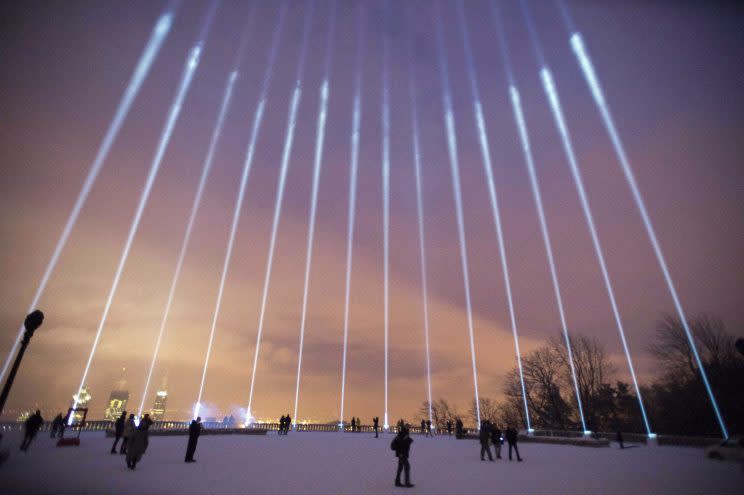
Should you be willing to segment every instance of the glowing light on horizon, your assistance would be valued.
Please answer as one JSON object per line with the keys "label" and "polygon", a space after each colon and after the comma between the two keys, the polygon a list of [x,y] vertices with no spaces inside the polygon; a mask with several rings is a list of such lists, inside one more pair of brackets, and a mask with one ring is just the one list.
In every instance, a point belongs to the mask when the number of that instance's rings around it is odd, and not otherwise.
{"label": "glowing light on horizon", "polygon": [[456,135],[450,90],[448,69],[443,36],[443,29],[439,2],[436,6],[436,31],[444,113],[444,120],[446,129],[448,150],[458,232],[459,246],[466,304],[469,341],[470,345],[473,377],[477,424],[481,424],[481,417],[478,388],[471,296],[470,292],[469,269],[465,234],[464,217],[462,203]]}
{"label": "glowing light on horizon", "polygon": [[[619,134],[615,126],[614,121],[593,65],[580,33],[574,32],[570,37],[570,43],[611,140],[619,162],[631,191],[656,257],[679,318],[694,356],[723,437],[728,438],[729,434],[700,356],[693,336],[688,324],[685,313],[678,295],[650,217]],[[564,18],[570,30],[570,19],[563,5]]]}
{"label": "glowing light on horizon", "polygon": [[352,262],[355,214],[360,134],[361,112],[362,70],[364,42],[364,8],[362,4],[358,4],[357,56],[355,71],[354,104],[353,102],[352,119],[350,169],[346,256],[345,293],[343,339],[341,389],[340,398],[340,431],[343,431],[346,373],[348,345],[349,315]]}
{"label": "glowing light on horizon", "polygon": [[627,342],[622,321],[619,312],[606,263],[588,200],[568,129],[565,121],[556,87],[549,69],[544,65],[540,72],[541,80],[553,114],[556,126],[562,139],[564,149],[584,213],[585,219],[590,232],[593,245],[616,324],[621,340],[629,370],[631,375],[647,433],[651,434],[651,430]]}
{"label": "glowing light on horizon", "polygon": [[524,380],[522,363],[516,319],[513,300],[503,232],[496,188],[485,120],[483,113],[478,86],[476,69],[470,43],[468,30],[462,0],[457,3],[463,44],[473,104],[473,111],[478,134],[483,166],[486,177],[494,224],[496,233],[507,300],[518,368],[527,428],[531,429],[531,424]]}
{"label": "glowing light on horizon", "polygon": [[136,417],[141,417],[157,359],[173,301],[193,229],[196,217],[200,207],[203,194],[212,165],[216,149],[221,135],[224,122],[229,109],[234,85],[238,75],[237,70],[233,70],[229,75],[218,116],[212,134],[208,148],[202,167],[202,172],[192,205],[173,277],[171,283],[164,312],[162,317],[156,342]]}
{"label": "glowing light on horizon", "polygon": [[[93,186],[115,140],[144,81],[172,26],[176,8],[179,2],[171,1],[158,19],[148,40],[120,101],[116,111],[90,167],[82,188],[74,204],[37,288],[27,313],[35,310],[45,290],[49,280],[56,266]],[[25,331],[25,327],[22,324],[0,372],[0,380],[3,379]]]}
{"label": "glowing light on horizon", "polygon": [[295,426],[297,422],[301,374],[308,299],[314,239],[318,194],[320,180],[326,124],[329,93],[329,78],[332,49],[332,41],[334,36],[336,12],[336,2],[334,1],[331,6],[326,44],[326,55],[324,67],[324,78],[320,88],[318,117],[313,170],[311,201],[308,224],[307,242],[300,327],[297,372],[293,416]]}
{"label": "glowing light on horizon", "polygon": [[418,104],[416,94],[416,85],[415,68],[413,64],[413,51],[409,37],[408,49],[409,63],[409,96],[411,104],[412,139],[416,193],[417,219],[419,243],[419,255],[421,278],[422,301],[423,311],[425,357],[427,379],[426,384],[428,407],[428,420],[433,422],[432,403],[431,368],[430,354],[429,331],[428,286],[426,263],[423,196],[422,189],[421,155],[419,135]]}
{"label": "glowing light on horizon", "polygon": [[[227,276],[230,264],[241,211],[245,195],[245,190],[249,180],[257,141],[260,132],[274,69],[279,42],[281,38],[287,7],[287,3],[283,2],[274,31],[267,64],[264,74],[261,91],[254,116],[252,129],[247,149],[232,218],[226,249],[209,336],[196,404],[201,404],[205,386],[206,376],[216,331]],[[249,410],[246,416],[250,416]]]}
{"label": "glowing light on horizon", "polygon": [[384,22],[382,33],[383,54],[382,59],[382,102],[381,114],[382,128],[382,192],[383,214],[383,244],[384,314],[384,426],[385,430],[389,427],[388,419],[389,344],[389,232],[390,210],[390,112],[389,105],[390,93],[388,80],[389,76],[389,43],[386,31],[388,25],[389,9],[389,2],[385,0],[384,5]]}
{"label": "glowing light on horizon", "polygon": [[[190,51],[183,71],[178,89],[174,99],[154,157],[150,167],[126,241],[116,271],[95,336],[80,382],[78,390],[82,389],[86,380],[111,307],[133,242],[135,237],[163,158],[182,108],[182,104],[190,87],[195,71],[198,66],[203,44],[197,43]],[[73,408],[78,406],[75,401]],[[69,419],[71,425],[73,417]]]}
{"label": "glowing light on horizon", "polygon": [[290,104],[284,146],[282,155],[274,209],[271,234],[267,259],[256,341],[250,384],[247,412],[253,411],[252,407],[256,374],[264,327],[265,315],[271,278],[276,241],[281,214],[286,181],[293,145],[297,114],[302,94],[302,85],[306,56],[308,40],[314,9],[314,2],[311,2],[306,14],[303,35],[298,63],[297,74],[295,86]]}

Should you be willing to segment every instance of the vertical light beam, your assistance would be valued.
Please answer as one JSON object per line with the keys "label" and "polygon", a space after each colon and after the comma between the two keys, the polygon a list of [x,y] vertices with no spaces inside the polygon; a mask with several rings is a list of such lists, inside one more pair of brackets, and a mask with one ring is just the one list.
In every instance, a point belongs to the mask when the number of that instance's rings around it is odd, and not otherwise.
{"label": "vertical light beam", "polygon": [[530,182],[533,198],[536,208],[548,264],[562,331],[566,345],[570,371],[583,431],[587,431],[587,429],[574,361],[572,347],[569,335],[564,309],[550,237],[533,156],[530,144],[528,129],[522,111],[520,98],[513,73],[506,39],[496,3],[492,1],[491,6],[492,17],[498,37],[504,68],[509,85],[509,93],[516,125]]}
{"label": "vertical light beam", "polygon": [[454,116],[452,105],[447,62],[445,48],[440,3],[435,3],[435,9],[436,32],[444,114],[444,120],[446,128],[449,159],[458,230],[459,245],[467,314],[467,319],[471,356],[474,390],[478,428],[480,429],[481,417],[478,388],[476,358],[475,354],[474,335],[467,252],[459,170],[459,161],[458,157]]}
{"label": "vertical light beam", "polygon": [[457,3],[458,16],[460,23],[463,46],[465,54],[471,93],[473,100],[473,113],[478,133],[483,165],[486,177],[494,224],[500,253],[501,265],[508,306],[522,393],[526,424],[528,431],[532,430],[527,400],[517,326],[510,281],[504,238],[496,188],[485,120],[480,99],[475,63],[469,38],[469,34],[462,0]]}
{"label": "vertical light beam", "polygon": [[[282,34],[284,20],[287,8],[287,3],[283,2],[279,13],[272,40],[266,67],[263,78],[262,86],[254,116],[253,123],[242,171],[232,218],[215,305],[204,361],[199,389],[193,412],[194,420],[199,414],[205,386],[206,376],[217,326],[227,276],[230,264],[241,211],[252,166],[257,141],[262,123],[274,69],[280,39]],[[250,422],[251,418],[247,417],[245,422]]]}
{"label": "vertical light beam", "polygon": [[344,413],[347,360],[351,279],[356,199],[359,148],[360,136],[361,112],[362,69],[364,48],[364,35],[365,21],[363,4],[358,4],[357,10],[358,14],[357,45],[355,75],[354,98],[352,114],[352,128],[350,140],[351,149],[350,164],[349,193],[347,234],[345,292],[342,360],[341,370],[340,419],[339,430],[344,432]]}
{"label": "vertical light beam", "polygon": [[708,395],[723,437],[728,438],[729,434],[700,356],[693,336],[687,322],[686,315],[678,295],[650,217],[619,134],[615,126],[612,115],[590,57],[582,38],[580,32],[573,32],[570,36],[570,43],[611,140],[619,162],[631,191],[656,257],[679,318],[682,324]]}
{"label": "vertical light beam", "polygon": [[285,187],[292,149],[296,122],[296,118],[302,94],[302,84],[307,50],[308,38],[315,6],[314,1],[309,4],[305,19],[298,64],[295,86],[290,104],[285,140],[281,162],[275,202],[270,241],[265,274],[256,341],[250,384],[247,416],[252,417],[255,380],[263,330],[274,256],[276,241],[281,214]]}
{"label": "vertical light beam", "polygon": [[[171,1],[159,17],[147,42],[144,50],[128,83],[118,107],[89,169],[87,176],[66,222],[29,307],[28,313],[35,310],[55,269],[59,259],[100,171],[104,164],[111,148],[147,75],[171,28],[176,10],[181,1]],[[22,324],[0,372],[0,381],[3,379],[25,330]]]}
{"label": "vertical light beam", "polygon": [[[592,241],[617,328],[619,333],[629,369],[637,396],[645,427],[648,435],[652,435],[652,433],[640,390],[626,338],[624,328],[615,297],[613,288],[596,228],[576,156],[573,147],[569,131],[565,120],[556,86],[550,71],[545,63],[543,58],[540,71],[540,78],[554,118],[555,124],[561,138],[564,150],[572,175]],[[537,54],[541,53],[540,43],[525,1],[522,0],[522,10],[531,35],[532,42]]]}
{"label": "vertical light beam", "polygon": [[432,405],[431,365],[430,354],[429,329],[428,286],[426,264],[423,194],[422,189],[421,152],[419,138],[419,129],[418,110],[415,69],[412,44],[410,36],[407,45],[408,50],[409,70],[409,94],[411,109],[412,139],[412,145],[416,192],[416,199],[421,280],[424,335],[424,342],[426,373],[427,379],[426,384],[428,411],[428,419],[433,422]]}
{"label": "vertical light beam", "polygon": [[382,57],[382,100],[381,116],[382,126],[382,191],[383,213],[383,240],[384,292],[384,420],[383,424],[386,431],[389,427],[388,417],[389,345],[389,228],[390,206],[390,118],[389,101],[390,97],[389,82],[389,43],[387,33],[389,18],[389,4],[387,0],[384,3],[384,16],[382,35],[383,52]]}
{"label": "vertical light beam", "polygon": [[293,414],[293,426],[297,424],[299,398],[304,340],[312,259],[317,206],[326,124],[329,90],[329,78],[335,28],[336,12],[336,1],[334,0],[330,8],[329,21],[325,50],[324,77],[320,88],[319,101],[319,112],[317,122],[317,129],[314,158],[311,200],[308,222],[306,257],[304,276],[303,295],[300,324],[300,329],[296,383]]}
{"label": "vertical light beam", "polygon": [[[185,65],[177,92],[171,106],[170,111],[145,183],[138,204],[119,262],[105,305],[88,359],[81,378],[78,393],[83,388],[112,304],[134,239],[138,230],[139,225],[156,177],[176,123],[182,109],[182,105],[192,81],[195,71],[198,66],[203,44],[201,40],[191,49]],[[78,407],[76,399],[73,407]],[[71,415],[69,422],[73,420]]]}

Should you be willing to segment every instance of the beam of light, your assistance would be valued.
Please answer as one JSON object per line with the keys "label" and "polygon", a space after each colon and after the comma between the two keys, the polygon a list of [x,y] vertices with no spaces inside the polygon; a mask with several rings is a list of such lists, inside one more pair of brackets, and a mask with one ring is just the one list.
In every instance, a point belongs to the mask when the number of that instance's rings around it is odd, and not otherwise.
{"label": "beam of light", "polygon": [[[262,86],[254,116],[251,134],[248,144],[232,218],[220,280],[214,309],[197,398],[195,403],[193,415],[194,419],[199,416],[205,386],[206,376],[216,331],[225,285],[230,264],[241,211],[254,157],[256,144],[262,124],[275,64],[279,43],[282,34],[287,5],[284,1],[278,16],[273,36],[266,68],[264,74]],[[253,419],[246,414],[246,424],[250,424]]]}
{"label": "beam of light", "polygon": [[[181,1],[171,1],[159,17],[147,42],[145,48],[129,81],[116,111],[90,167],[86,178],[63,229],[37,288],[27,313],[35,310],[57,265],[59,259],[100,171],[138,93],[171,28],[176,10]],[[26,329],[22,324],[0,372],[0,382],[4,377]]]}
{"label": "beam of light", "polygon": [[625,355],[629,371],[631,375],[647,434],[652,433],[630,352],[627,342],[623,325],[604,255],[596,228],[576,156],[573,147],[570,135],[563,113],[556,85],[542,55],[540,40],[535,29],[526,1],[522,0],[521,4],[523,16],[529,28],[532,43],[539,60],[541,59],[540,78],[553,115],[556,127],[560,135],[565,153],[580,201],[604,283]]}
{"label": "beam of light", "polygon": [[481,415],[479,399],[472,310],[466,240],[459,171],[459,164],[453,108],[451,98],[447,60],[445,50],[440,4],[437,2],[435,15],[436,27],[436,32],[444,114],[444,120],[446,128],[449,159],[458,230],[459,245],[467,314],[467,321],[471,355],[477,424],[481,424]]}
{"label": "beam of light", "polygon": [[163,336],[178,283],[193,229],[196,217],[200,207],[201,201],[208,177],[211,170],[216,148],[220,138],[225,118],[229,110],[234,84],[238,76],[237,70],[233,70],[229,75],[218,116],[213,131],[206,156],[203,163],[202,172],[192,205],[176,266],[169,291],[156,342],[138,410],[137,417],[141,416],[159,352]]}
{"label": "beam of light", "polygon": [[493,167],[485,120],[483,114],[478,85],[478,81],[474,59],[469,38],[469,34],[462,1],[457,3],[458,12],[471,92],[473,100],[473,113],[478,133],[483,165],[486,177],[494,224],[498,244],[510,318],[511,328],[513,336],[518,367],[527,429],[532,430],[524,380],[520,347],[508,265],[498,199],[493,172]]}
{"label": "beam of light", "polygon": [[650,217],[622,142],[593,65],[580,33],[574,31],[570,38],[570,43],[603,121],[610,138],[641,217],[679,318],[682,324],[708,395],[721,431],[724,438],[728,438],[729,434],[700,356],[693,336],[687,322],[687,318],[678,295]]}
{"label": "beam of light", "polygon": [[362,68],[364,48],[364,8],[362,4],[358,4],[358,17],[357,46],[355,74],[354,100],[352,114],[351,147],[347,235],[346,262],[344,318],[342,362],[341,369],[340,418],[339,428],[343,433],[344,427],[344,416],[345,394],[348,342],[350,294],[354,232],[355,218],[358,162],[360,135],[361,113]]}
{"label": "beam of light", "polygon": [[557,274],[550,237],[533,156],[530,144],[528,130],[522,110],[519,94],[513,74],[506,38],[504,34],[499,11],[495,2],[491,2],[492,18],[498,35],[503,64],[509,85],[509,93],[516,125],[518,132],[533,195],[548,263],[562,330],[567,350],[569,365],[583,431],[587,430],[579,386],[573,358],[573,351],[568,331],[560,287]]}
{"label": "beam of light", "polygon": [[544,89],[548,98],[555,121],[563,142],[564,148],[581,202],[587,224],[589,228],[594,248],[611,305],[613,314],[621,339],[629,370],[631,374],[647,433],[652,433],[645,409],[625,334],[603,252],[585,191],[582,178],[574,152],[567,126],[564,119],[557,91],[551,73],[547,67],[542,67],[541,73]]}
{"label": "beam of light", "polygon": [[384,23],[382,33],[383,54],[382,59],[382,113],[381,117],[382,123],[382,191],[383,213],[383,250],[384,280],[384,424],[386,431],[389,427],[388,418],[388,392],[389,370],[389,228],[390,206],[390,118],[389,101],[390,97],[389,82],[389,43],[386,30],[389,22],[389,4],[387,0],[384,4]]}
{"label": "beam of light", "polygon": [[336,4],[334,0],[331,6],[329,17],[329,24],[325,49],[324,77],[320,88],[319,101],[319,112],[317,122],[317,129],[314,158],[311,202],[308,223],[306,258],[303,289],[297,369],[295,394],[293,414],[294,427],[297,423],[301,373],[309,289],[317,205],[319,187],[323,153],[329,93],[329,81],[331,58],[333,51],[333,42],[335,29],[336,11]]}
{"label": "beam of light", "polygon": [[425,359],[427,380],[426,384],[429,421],[433,421],[432,406],[431,366],[430,353],[429,330],[428,291],[428,280],[427,280],[423,197],[422,188],[421,155],[419,135],[418,105],[417,101],[415,68],[413,58],[413,51],[411,38],[409,36],[408,45],[409,73],[409,94],[411,109],[412,137],[412,145],[415,179],[418,232],[419,242],[419,256],[421,276],[422,304],[423,308],[424,340]]}
{"label": "beam of light", "polygon": [[[91,364],[106,322],[107,317],[114,299],[133,241],[135,237],[163,158],[182,108],[182,105],[191,84],[195,71],[198,66],[203,46],[200,42],[193,46],[189,53],[183,71],[178,89],[174,99],[154,157],[150,167],[126,241],[119,262],[105,305],[79,386],[78,391],[82,389],[87,378]],[[73,407],[77,407],[77,401],[75,400]],[[73,416],[69,420],[72,425]]]}
{"label": "beam of light", "polygon": [[290,105],[284,146],[282,155],[274,209],[271,234],[267,259],[256,341],[252,368],[247,411],[247,415],[252,417],[255,380],[264,326],[265,316],[273,264],[276,241],[281,215],[285,186],[293,144],[296,125],[296,118],[302,95],[302,83],[305,64],[308,40],[315,4],[311,2],[306,13],[295,84]]}

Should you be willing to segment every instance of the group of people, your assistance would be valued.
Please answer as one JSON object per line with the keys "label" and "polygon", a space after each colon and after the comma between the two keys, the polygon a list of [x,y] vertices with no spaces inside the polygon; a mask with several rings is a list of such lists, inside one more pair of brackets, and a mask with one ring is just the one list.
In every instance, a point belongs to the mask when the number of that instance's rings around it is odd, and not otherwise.
{"label": "group of people", "polygon": [[20,447],[20,451],[27,451],[30,445],[35,438],[44,421],[41,415],[40,410],[36,410],[34,414],[30,415],[26,420],[24,426],[24,438]]}
{"label": "group of people", "polygon": [[422,419],[421,422],[421,433],[425,435],[426,436],[432,437],[433,436],[432,431],[432,424],[431,420],[426,420]]}
{"label": "group of people", "polygon": [[278,434],[281,435],[287,435],[288,432],[291,427],[291,418],[289,414],[285,415],[287,416],[281,416],[279,423],[279,427]]}
{"label": "group of people", "polygon": [[[361,419],[357,417],[357,418],[352,417],[351,422],[351,431],[354,432],[361,432],[362,422],[361,424]],[[377,417],[378,421],[379,423],[379,417],[378,419]]]}
{"label": "group of people", "polygon": [[126,465],[130,470],[134,470],[146,451],[149,444],[149,429],[153,422],[149,414],[145,414],[137,426],[134,414],[130,414],[127,418],[127,412],[123,411],[120,416],[114,423],[114,441],[110,453],[117,454],[117,446],[121,439],[121,444],[119,448],[118,453],[125,456]]}
{"label": "group of people", "polygon": [[[489,443],[493,444],[495,453],[497,459],[501,459],[501,447],[503,443],[502,431],[494,424],[487,420],[483,420],[481,424],[479,435],[479,439],[481,448],[480,453],[481,460],[485,462],[485,454],[487,454],[490,461],[494,461],[491,451]],[[512,461],[512,449],[516,454],[517,462],[522,462],[517,445],[518,439],[518,431],[510,426],[506,429],[505,436],[509,447],[508,456],[509,460]]]}

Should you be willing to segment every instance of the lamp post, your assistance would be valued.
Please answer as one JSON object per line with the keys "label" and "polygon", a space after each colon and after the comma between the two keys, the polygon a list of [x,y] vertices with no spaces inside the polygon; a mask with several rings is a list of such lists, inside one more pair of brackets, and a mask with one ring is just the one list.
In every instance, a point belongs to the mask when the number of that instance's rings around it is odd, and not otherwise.
{"label": "lamp post", "polygon": [[24,322],[25,332],[19,350],[1,393],[0,396],[0,414],[2,414],[6,401],[23,357],[26,349],[34,332],[43,324],[44,315],[41,311],[35,310],[27,316]]}

